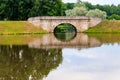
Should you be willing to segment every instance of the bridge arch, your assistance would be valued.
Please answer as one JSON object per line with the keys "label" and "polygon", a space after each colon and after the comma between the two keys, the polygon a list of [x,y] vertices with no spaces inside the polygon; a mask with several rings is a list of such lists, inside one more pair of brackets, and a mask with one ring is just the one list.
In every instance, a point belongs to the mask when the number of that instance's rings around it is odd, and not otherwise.
{"label": "bridge arch", "polygon": [[[76,34],[77,30],[75,26],[73,24],[69,23],[59,23],[58,25],[54,27],[53,32],[55,33],[57,28],[60,28],[58,27],[63,26],[63,29],[65,27],[73,29]],[[66,32],[65,30],[64,32]]]}

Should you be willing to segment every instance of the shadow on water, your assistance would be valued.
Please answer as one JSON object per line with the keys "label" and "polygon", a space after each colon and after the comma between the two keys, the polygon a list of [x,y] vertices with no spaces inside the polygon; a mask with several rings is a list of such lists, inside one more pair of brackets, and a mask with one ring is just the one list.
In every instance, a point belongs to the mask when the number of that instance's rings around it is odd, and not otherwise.
{"label": "shadow on water", "polygon": [[[20,45],[22,46],[18,45],[20,46],[14,45],[11,46],[7,45],[1,45],[0,48],[0,80],[41,80],[48,75],[51,70],[57,68],[62,61],[62,50],[60,49],[40,49],[30,48],[26,45]],[[33,78],[31,79],[28,78]]]}

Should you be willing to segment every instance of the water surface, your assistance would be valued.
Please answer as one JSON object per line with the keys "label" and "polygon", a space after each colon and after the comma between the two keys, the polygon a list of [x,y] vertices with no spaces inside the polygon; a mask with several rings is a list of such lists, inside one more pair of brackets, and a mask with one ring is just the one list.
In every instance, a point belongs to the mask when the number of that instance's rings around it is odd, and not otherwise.
{"label": "water surface", "polygon": [[1,35],[0,38],[0,80],[120,80],[119,73],[120,75],[120,44],[119,46],[120,39],[120,35],[118,34],[86,34],[80,33],[82,34],[76,34],[73,38],[73,35],[67,34],[61,39],[59,35],[57,35],[57,37],[52,34],[47,34],[42,36],[36,35]]}

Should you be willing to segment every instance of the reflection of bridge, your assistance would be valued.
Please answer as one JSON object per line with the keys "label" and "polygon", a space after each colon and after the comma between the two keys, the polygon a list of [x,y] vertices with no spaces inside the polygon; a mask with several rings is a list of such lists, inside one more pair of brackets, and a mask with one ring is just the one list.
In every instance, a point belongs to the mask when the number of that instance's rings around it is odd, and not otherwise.
{"label": "reflection of bridge", "polygon": [[101,22],[101,19],[99,18],[85,17],[75,16],[77,17],[73,16],[75,17],[72,17],[68,16],[70,17],[66,16],[58,16],[60,17],[56,16],[52,17],[48,16],[46,17],[32,17],[28,19],[29,22],[33,24],[37,27],[42,28],[49,32],[54,32],[55,27],[59,25],[60,24],[64,23],[68,23],[72,25],[76,28],[77,32],[82,32],[86,30],[91,27],[92,27]]}
{"label": "reflection of bridge", "polygon": [[41,38],[39,38],[35,40],[34,41],[29,43],[28,46],[34,48],[83,48],[94,47],[102,45],[101,44],[101,42],[94,38],[90,37],[88,37],[88,35],[81,33],[79,34],[75,37],[75,38],[70,41],[66,42],[63,42],[57,39],[54,35],[55,34],[47,34],[45,35]]}

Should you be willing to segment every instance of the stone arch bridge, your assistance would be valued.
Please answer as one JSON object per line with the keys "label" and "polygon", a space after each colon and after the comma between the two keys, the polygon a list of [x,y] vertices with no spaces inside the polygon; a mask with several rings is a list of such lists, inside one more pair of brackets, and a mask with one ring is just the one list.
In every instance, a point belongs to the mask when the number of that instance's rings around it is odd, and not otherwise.
{"label": "stone arch bridge", "polygon": [[37,27],[41,28],[49,32],[54,32],[55,27],[63,23],[68,23],[72,25],[76,28],[77,32],[82,32],[90,28],[91,27],[93,27],[102,21],[100,18],[87,17],[83,16],[45,16],[41,17],[32,17],[28,19],[28,23],[29,22],[36,26]]}

